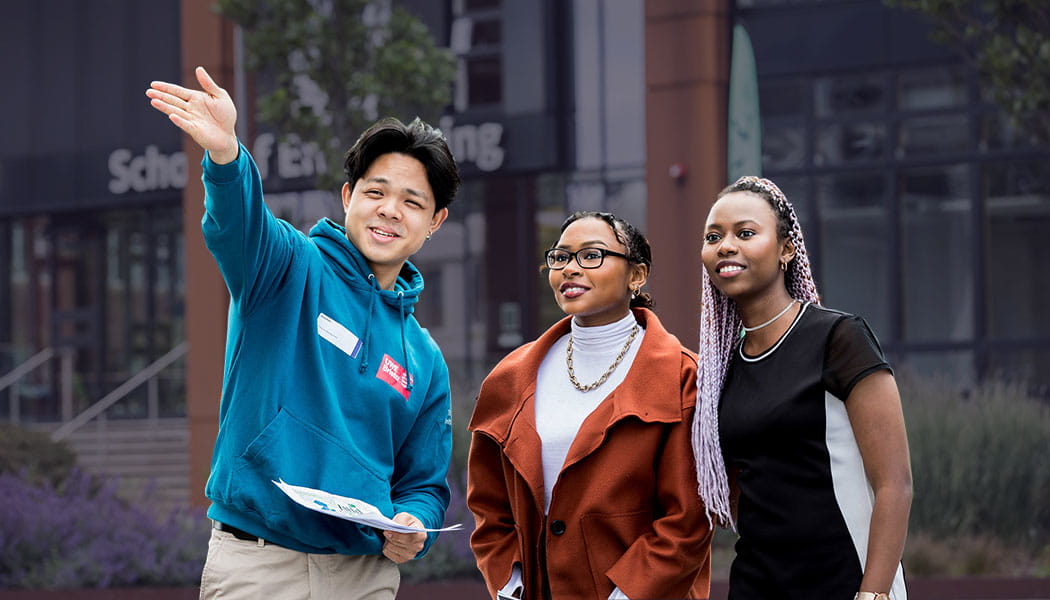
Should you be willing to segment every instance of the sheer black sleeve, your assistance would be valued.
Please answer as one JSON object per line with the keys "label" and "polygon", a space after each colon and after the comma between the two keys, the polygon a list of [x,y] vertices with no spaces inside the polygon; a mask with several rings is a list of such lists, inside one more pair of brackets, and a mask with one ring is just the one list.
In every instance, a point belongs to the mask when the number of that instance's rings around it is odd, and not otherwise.
{"label": "sheer black sleeve", "polygon": [[827,390],[845,402],[856,383],[873,372],[883,369],[891,370],[885,359],[877,338],[863,319],[852,315],[847,315],[840,319],[833,327],[829,335],[825,352],[824,367],[822,378]]}

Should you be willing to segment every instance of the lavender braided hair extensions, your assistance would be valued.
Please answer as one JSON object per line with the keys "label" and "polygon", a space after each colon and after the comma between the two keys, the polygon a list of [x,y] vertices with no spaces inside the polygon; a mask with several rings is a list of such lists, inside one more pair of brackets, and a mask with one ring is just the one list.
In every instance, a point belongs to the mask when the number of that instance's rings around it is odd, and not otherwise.
{"label": "lavender braided hair extensions", "polygon": [[720,445],[718,425],[718,403],[731,353],[736,341],[735,337],[741,326],[741,320],[734,303],[713,286],[706,269],[702,269],[701,277],[702,295],[700,338],[697,378],[698,398],[692,430],[692,444],[698,472],[698,492],[706,507],[709,523],[715,517],[723,524],[729,524],[734,527],[730,506],[728,482]]}
{"label": "lavender braided hair extensions", "polygon": [[[692,431],[692,442],[697,468],[699,495],[706,505],[709,522],[715,519],[736,529],[731,511],[728,480],[720,444],[718,420],[719,401],[732,351],[738,341],[742,324],[735,303],[714,286],[705,268],[701,269],[702,298],[697,381],[698,396]],[[785,272],[785,285],[791,297],[799,301],[820,304],[801,230],[795,211],[782,192],[772,181],[752,176],[744,176],[718,194],[718,199],[732,192],[747,191],[767,198],[778,220],[778,237],[791,239],[796,253]]]}

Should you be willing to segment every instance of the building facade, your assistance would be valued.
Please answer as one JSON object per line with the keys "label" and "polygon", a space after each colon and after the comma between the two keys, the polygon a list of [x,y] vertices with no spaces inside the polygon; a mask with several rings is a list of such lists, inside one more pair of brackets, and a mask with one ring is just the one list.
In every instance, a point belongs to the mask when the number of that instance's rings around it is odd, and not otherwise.
{"label": "building facade", "polygon": [[1050,392],[1050,324],[1039,312],[1050,303],[1050,252],[1036,232],[1050,232],[1050,178],[1047,141],[1033,141],[990,102],[975,72],[949,48],[928,42],[928,26],[914,13],[887,8],[877,1],[748,0],[737,5],[736,18],[748,29],[755,51],[763,128],[763,169],[797,204],[825,304],[865,315],[900,368],[920,374],[939,374],[965,386],[989,377],[1026,381],[1043,394]]}
{"label": "building facade", "polygon": [[[178,133],[149,113],[142,94],[151,79],[177,78],[179,71],[179,2],[171,0],[147,5],[135,2],[43,2],[6,4],[2,9],[3,66],[11,76],[10,92],[3,97],[0,160],[0,377],[51,350],[53,355],[0,392],[0,419],[44,423],[70,419],[184,341],[184,280],[181,205],[188,168]],[[185,414],[183,376],[172,370],[132,393],[114,412],[124,417],[153,413],[168,416]]]}
{"label": "building facade", "polygon": [[[514,0],[402,0],[458,58],[454,100],[439,122],[462,168],[463,186],[442,229],[415,259],[428,286],[416,315],[442,346],[452,372],[457,423],[465,425],[475,392],[488,369],[511,349],[535,337],[560,316],[538,265],[568,211],[609,209],[646,231],[655,248],[652,287],[661,319],[688,345],[696,344],[700,234],[709,205],[726,181],[726,123],[731,27],[739,23],[750,33],[757,71],[764,175],[777,181],[797,206],[825,304],[867,317],[900,370],[972,383],[988,377],[1019,378],[1044,391],[1050,383],[1050,323],[1036,312],[1050,303],[1050,255],[1040,235],[1050,230],[1050,183],[1046,147],[1031,142],[988,103],[975,74],[948,50],[928,42],[922,19],[871,0]],[[4,143],[0,145],[0,419],[52,427],[71,419],[147,369],[161,365],[144,385],[131,388],[104,414],[111,419],[147,416],[185,418],[191,431],[191,489],[202,490],[217,418],[226,307],[225,290],[200,240],[199,154],[150,106],[142,93],[152,79],[189,80],[194,64],[205,64],[244,106],[251,78],[240,68],[236,30],[213,14],[207,0],[43,2],[4,5],[0,61],[16,83],[0,100]],[[334,191],[312,189],[308,156],[251,124],[244,140],[261,166],[272,210],[302,228],[341,212]]]}

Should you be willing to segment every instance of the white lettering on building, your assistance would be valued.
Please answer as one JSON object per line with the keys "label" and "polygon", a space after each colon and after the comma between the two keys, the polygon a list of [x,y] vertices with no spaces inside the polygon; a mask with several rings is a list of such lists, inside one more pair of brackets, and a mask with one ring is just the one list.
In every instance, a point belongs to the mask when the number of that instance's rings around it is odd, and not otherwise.
{"label": "white lettering on building", "polygon": [[503,164],[505,157],[505,152],[501,144],[504,128],[501,123],[489,122],[478,124],[466,124],[456,126],[452,117],[447,115],[440,119],[439,126],[444,133],[454,157],[458,163],[472,162],[480,171],[489,172],[499,169]]}
{"label": "white lettering on building", "polygon": [[183,152],[175,152],[169,155],[161,153],[156,146],[149,145],[142,155],[134,155],[130,149],[120,148],[111,152],[108,161],[109,171],[112,177],[108,186],[110,191],[115,194],[123,194],[129,191],[143,192],[167,189],[180,189],[185,187],[187,178],[187,158]]}
{"label": "white lettering on building", "polygon": [[[111,177],[108,186],[111,193],[120,194],[184,188],[187,182],[188,172],[187,156],[180,151],[165,155],[155,146],[149,144],[141,155],[135,155],[132,150],[125,148],[114,149],[109,155],[108,166]],[[316,143],[304,143],[293,137],[286,141],[278,141],[274,133],[262,133],[256,138],[251,150],[263,180],[268,179],[273,165],[280,179],[294,179],[313,176],[326,171],[325,158]],[[496,122],[456,125],[450,115],[441,118],[440,125],[457,163],[472,163],[483,172],[496,171],[504,164],[505,151],[501,144],[505,126]]]}
{"label": "white lettering on building", "polygon": [[[274,133],[263,133],[257,137],[251,151],[259,169],[261,178],[265,180],[269,175],[270,159],[276,154],[276,168],[277,176],[283,179],[292,179],[304,177],[310,177],[326,171],[325,157],[318,147],[316,143],[302,143],[296,136],[290,136],[288,140],[278,142]],[[276,142],[276,153],[273,151]]]}

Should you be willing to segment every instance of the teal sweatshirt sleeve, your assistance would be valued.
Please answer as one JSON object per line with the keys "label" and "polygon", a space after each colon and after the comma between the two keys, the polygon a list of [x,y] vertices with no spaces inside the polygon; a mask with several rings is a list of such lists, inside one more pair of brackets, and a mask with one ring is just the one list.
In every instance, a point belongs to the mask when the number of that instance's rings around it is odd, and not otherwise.
{"label": "teal sweatshirt sleeve", "polygon": [[[391,496],[395,513],[406,512],[419,518],[427,528],[441,528],[450,500],[450,492],[446,478],[451,452],[452,439],[450,393],[447,367],[442,359],[437,358],[426,404],[416,421],[410,434],[397,454]],[[437,533],[429,533],[423,549],[416,558],[424,556],[437,537]]]}
{"label": "teal sweatshirt sleeve", "polygon": [[234,301],[245,313],[274,290],[293,261],[295,240],[301,236],[288,224],[275,218],[264,203],[261,178],[254,161],[242,144],[237,159],[230,163],[221,165],[213,163],[207,153],[202,162],[205,193],[205,213],[201,224],[206,245],[215,258]]}

